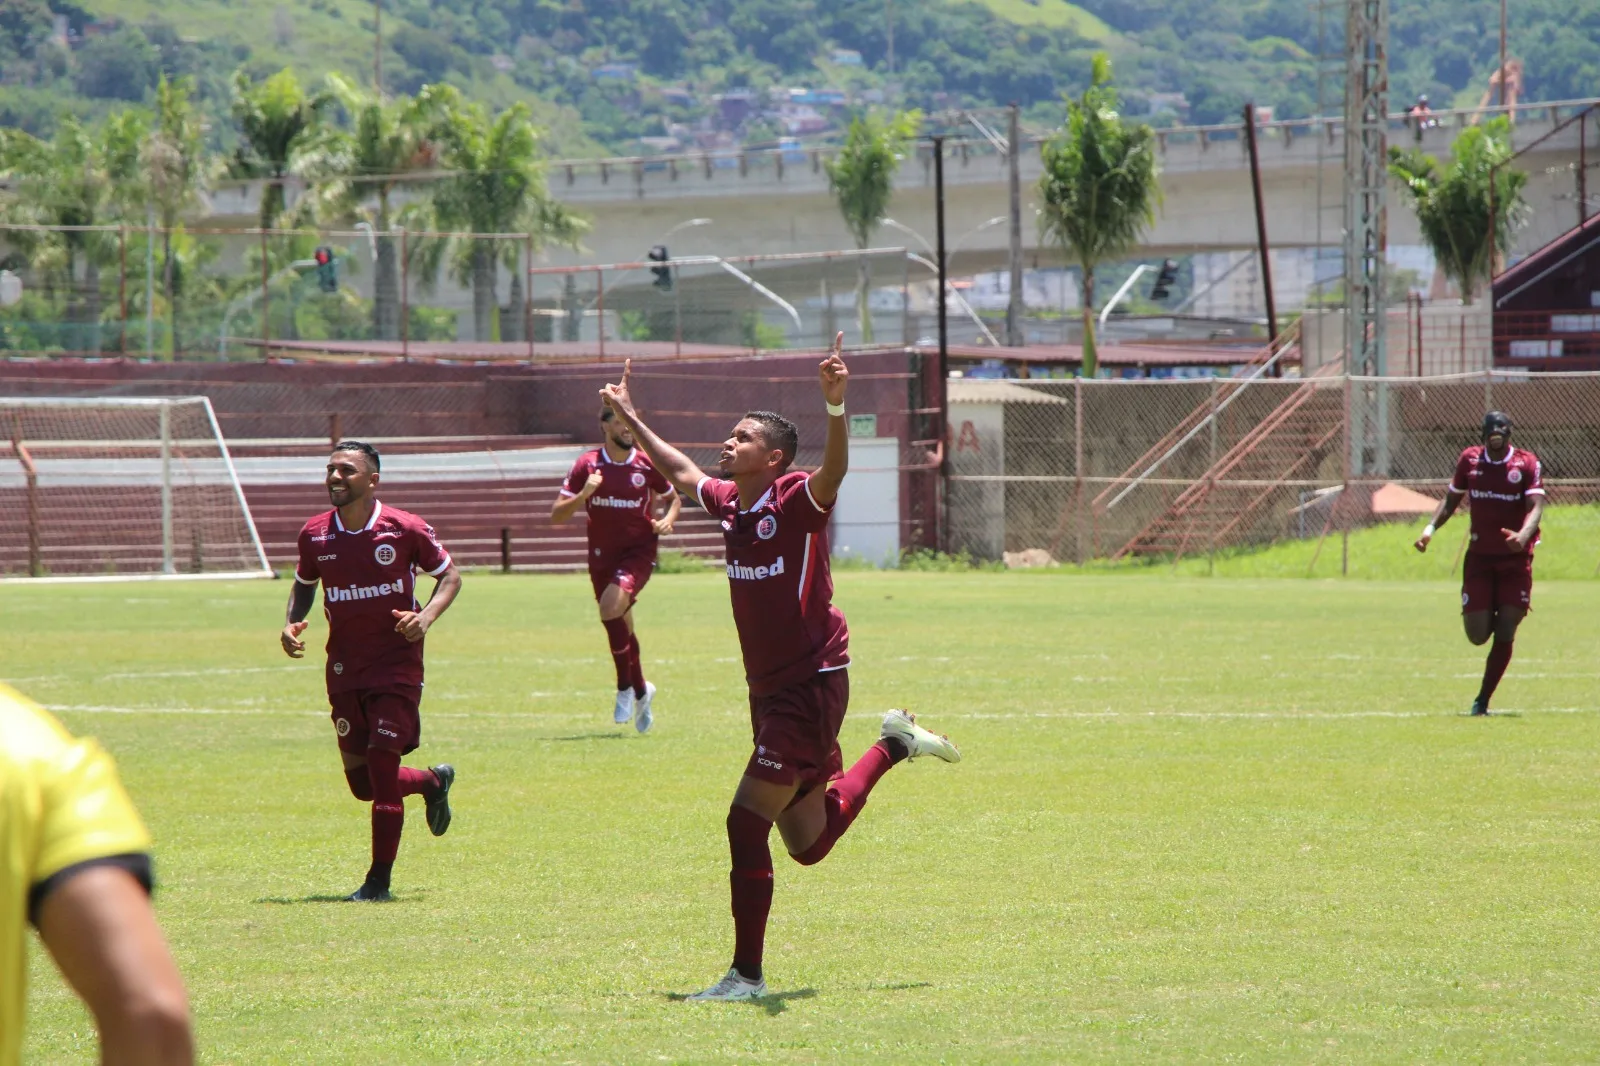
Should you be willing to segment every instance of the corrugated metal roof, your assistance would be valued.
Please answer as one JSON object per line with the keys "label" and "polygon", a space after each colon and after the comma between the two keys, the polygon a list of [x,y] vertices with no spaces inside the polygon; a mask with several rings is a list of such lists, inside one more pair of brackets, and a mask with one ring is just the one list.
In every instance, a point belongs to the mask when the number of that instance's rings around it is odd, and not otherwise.
{"label": "corrugated metal roof", "polygon": [[1005,380],[989,379],[971,379],[957,378],[948,381],[947,394],[950,403],[1003,403],[1066,404],[1067,400]]}

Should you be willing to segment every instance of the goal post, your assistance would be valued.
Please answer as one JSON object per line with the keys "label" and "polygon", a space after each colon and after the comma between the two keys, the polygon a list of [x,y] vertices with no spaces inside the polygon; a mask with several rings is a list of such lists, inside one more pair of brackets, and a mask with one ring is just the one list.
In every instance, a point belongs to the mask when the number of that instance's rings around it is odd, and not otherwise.
{"label": "goal post", "polygon": [[208,397],[165,398],[0,396],[0,579],[213,578],[268,577],[272,574],[236,470]]}

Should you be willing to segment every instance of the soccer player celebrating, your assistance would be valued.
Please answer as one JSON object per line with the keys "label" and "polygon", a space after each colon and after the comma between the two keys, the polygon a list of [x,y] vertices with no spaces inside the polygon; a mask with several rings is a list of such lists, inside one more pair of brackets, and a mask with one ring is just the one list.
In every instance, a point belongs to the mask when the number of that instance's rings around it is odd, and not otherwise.
{"label": "soccer player celebrating", "polygon": [[773,867],[767,839],[774,822],[792,859],[806,866],[822,860],[859,814],[876,782],[898,761],[930,754],[952,763],[961,758],[953,743],[922,728],[905,711],[891,710],[882,718],[881,737],[845,772],[837,739],[848,706],[847,631],[843,614],[833,606],[827,525],[849,462],[844,401],[849,372],[841,356],[842,332],[818,370],[829,417],[822,466],[811,474],[789,469],[799,446],[796,426],[778,414],[758,410],[742,417],[723,446],[718,468],[723,479],[712,479],[640,420],[629,392],[627,367],[619,385],[606,385],[601,394],[673,487],[694,497],[720,524],[725,538],[726,570],[748,685],[754,747],[725,820],[732,859],[730,879],[735,935],[732,967],[716,985],[688,998],[699,1001],[752,999],[767,994],[762,969],[764,936],[773,893]]}
{"label": "soccer player celebrating", "polygon": [[[631,430],[606,406],[600,413],[603,446],[584,453],[573,466],[551,511],[551,521],[562,524],[583,508],[587,514],[588,568],[616,671],[615,724],[624,725],[632,719],[639,734],[648,732],[653,722],[651,707],[656,688],[644,678],[631,609],[654,570],[659,536],[670,532],[681,510],[681,500],[647,458],[637,450]],[[659,496],[671,496],[667,511],[660,519],[652,518],[652,505]]]}
{"label": "soccer player celebrating", "polygon": [[[325,482],[334,509],[307,521],[299,536],[299,558],[280,642],[290,658],[302,658],[305,646],[302,640],[319,579],[324,589],[324,612],[329,621],[326,680],[337,740],[352,795],[371,804],[372,863],[363,885],[348,898],[352,901],[390,901],[391,874],[404,824],[403,796],[421,794],[426,800],[426,821],[434,836],[444,835],[453,817],[448,797],[456,772],[446,763],[423,770],[401,766],[401,758],[419,746],[424,634],[458,595],[462,579],[431,526],[417,516],[381,504],[374,494],[381,476],[378,451],[365,442],[344,441],[337,444],[327,464]],[[437,580],[428,605],[418,607],[414,590],[418,570]]]}
{"label": "soccer player celebrating", "polygon": [[1487,715],[1492,697],[1512,657],[1514,636],[1530,605],[1533,555],[1545,501],[1540,462],[1532,452],[1511,447],[1512,423],[1506,414],[1493,410],[1484,416],[1481,445],[1466,448],[1461,454],[1449,490],[1414,547],[1424,553],[1435,533],[1453,514],[1464,497],[1470,498],[1470,539],[1465,558],[1462,599],[1465,633],[1473,645],[1481,645],[1493,638],[1479,692],[1472,704],[1471,715]]}

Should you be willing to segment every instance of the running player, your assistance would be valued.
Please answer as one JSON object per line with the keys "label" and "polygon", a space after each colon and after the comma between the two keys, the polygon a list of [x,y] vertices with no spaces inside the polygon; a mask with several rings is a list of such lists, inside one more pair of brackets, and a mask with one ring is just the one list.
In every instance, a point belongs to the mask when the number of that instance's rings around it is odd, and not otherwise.
{"label": "running player", "polygon": [[953,743],[922,728],[905,711],[891,710],[882,718],[881,737],[845,772],[837,739],[848,706],[848,637],[844,615],[833,605],[827,525],[849,462],[844,399],[849,372],[841,357],[842,332],[818,370],[829,417],[822,466],[810,475],[790,469],[799,444],[796,426],[778,414],[757,410],[742,417],[723,446],[719,466],[722,479],[709,478],[687,456],[665,442],[638,418],[629,391],[627,367],[620,385],[607,385],[601,393],[672,485],[695,498],[722,526],[732,607],[747,676],[754,747],[725,820],[732,859],[730,878],[735,935],[732,967],[719,982],[690,1000],[749,1000],[767,994],[762,970],[764,937],[773,893],[773,867],[767,839],[775,822],[791,858],[806,866],[822,860],[859,814],[876,782],[898,761],[930,754],[952,763],[961,758]]}
{"label": "running player", "polygon": [[[587,514],[588,568],[616,671],[615,723],[621,725],[633,720],[638,733],[648,732],[653,722],[651,707],[656,687],[644,678],[631,609],[654,571],[659,537],[671,531],[682,506],[678,496],[635,445],[633,434],[606,406],[600,413],[603,446],[584,453],[574,464],[550,513],[554,523],[567,522],[581,507]],[[671,496],[666,513],[658,519],[652,517],[653,503],[661,496]]]}
{"label": "running player", "polygon": [[[326,678],[333,722],[348,784],[355,798],[371,804],[372,864],[362,886],[348,898],[352,901],[387,901],[404,819],[403,796],[419,794],[425,798],[427,823],[434,836],[444,835],[453,817],[448,797],[456,772],[446,763],[423,770],[401,766],[401,758],[419,746],[424,636],[461,590],[461,578],[431,526],[413,514],[381,505],[374,494],[381,478],[377,449],[360,441],[338,443],[327,464],[325,483],[334,509],[308,521],[299,535],[299,559],[280,643],[292,659],[304,656],[303,634],[319,580],[324,590],[324,613],[329,620]],[[427,606],[417,606],[415,585],[418,570],[437,580]]]}
{"label": "running player", "polygon": [[1465,557],[1462,598],[1464,626],[1468,640],[1479,646],[1493,638],[1479,692],[1471,705],[1472,716],[1488,715],[1490,701],[1512,657],[1516,630],[1530,608],[1533,556],[1546,497],[1539,459],[1530,451],[1511,447],[1512,421],[1504,412],[1491,411],[1483,418],[1482,445],[1463,450],[1447,493],[1414,547],[1424,553],[1435,533],[1453,514],[1463,498],[1470,498],[1470,538]]}

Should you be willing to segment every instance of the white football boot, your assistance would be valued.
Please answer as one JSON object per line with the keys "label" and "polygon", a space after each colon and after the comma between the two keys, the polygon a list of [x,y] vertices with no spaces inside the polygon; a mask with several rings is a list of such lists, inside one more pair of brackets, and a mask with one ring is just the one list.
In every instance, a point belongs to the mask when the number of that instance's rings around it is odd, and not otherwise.
{"label": "white football boot", "polygon": [[626,725],[633,719],[634,711],[634,696],[631,688],[625,688],[617,691],[614,709],[614,723],[618,725]]}
{"label": "white football boot", "polygon": [[882,738],[893,738],[906,746],[910,760],[925,755],[933,755],[949,763],[961,762],[961,755],[956,745],[945,736],[934,734],[916,723],[914,715],[904,710],[894,709],[886,712],[882,720],[881,733]]}
{"label": "white football boot", "polygon": [[648,733],[652,726],[653,722],[651,707],[656,690],[656,686],[652,683],[647,681],[645,687],[645,694],[641,697],[635,697],[634,704],[634,724],[638,733],[643,734]]}
{"label": "white football boot", "polygon": [[686,997],[688,1002],[743,1001],[764,997],[768,991],[763,978],[752,981],[741,975],[736,968],[730,968],[726,975],[715,985],[705,990]]}

